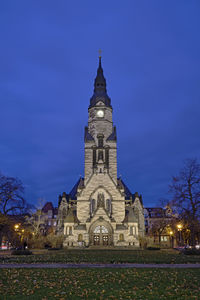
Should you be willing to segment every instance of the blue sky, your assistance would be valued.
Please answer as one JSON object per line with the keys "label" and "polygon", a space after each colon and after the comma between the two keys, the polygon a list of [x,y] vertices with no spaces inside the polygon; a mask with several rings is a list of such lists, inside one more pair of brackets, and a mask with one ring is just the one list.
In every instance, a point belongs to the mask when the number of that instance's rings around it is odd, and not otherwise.
{"label": "blue sky", "polygon": [[84,128],[87,124],[89,100],[93,92],[93,85],[98,63],[98,49],[102,48],[102,62],[107,83],[107,88],[113,107],[113,120],[117,127],[118,143],[118,172],[132,191],[142,193],[145,206],[153,206],[166,195],[171,176],[176,174],[181,167],[184,159],[195,157],[200,160],[200,52],[200,1],[169,1],[152,0],[124,1],[61,1],[14,1],[1,0],[0,5],[0,127],[0,171],[9,176],[17,176],[22,180],[26,188],[26,197],[28,201],[37,204],[38,198],[43,198],[56,204],[58,195],[64,191],[69,192],[80,176],[84,174]]}

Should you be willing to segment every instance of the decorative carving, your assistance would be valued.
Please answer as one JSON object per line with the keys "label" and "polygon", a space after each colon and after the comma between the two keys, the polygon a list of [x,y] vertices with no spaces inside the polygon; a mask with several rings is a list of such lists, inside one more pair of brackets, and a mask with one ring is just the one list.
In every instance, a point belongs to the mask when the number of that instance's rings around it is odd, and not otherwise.
{"label": "decorative carving", "polygon": [[97,202],[97,207],[101,207],[105,208],[104,195],[103,193],[98,193]]}

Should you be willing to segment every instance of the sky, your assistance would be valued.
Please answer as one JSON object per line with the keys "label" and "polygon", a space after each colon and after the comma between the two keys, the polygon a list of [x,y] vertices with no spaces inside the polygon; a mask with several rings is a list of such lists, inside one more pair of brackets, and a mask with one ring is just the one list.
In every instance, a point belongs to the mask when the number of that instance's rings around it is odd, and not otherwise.
{"label": "sky", "polygon": [[102,63],[107,83],[107,89],[113,108],[113,121],[117,128],[118,145],[118,173],[132,192],[137,192],[143,196],[144,206],[148,207],[158,205],[160,199],[167,197],[168,187],[172,176],[177,174],[183,165],[184,158],[200,158],[200,0],[170,0],[166,1],[154,0],[95,1],[81,0],[42,0],[0,0],[0,7],[0,170],[4,175],[17,177],[21,179],[25,187],[25,198],[36,206],[40,197],[57,205],[59,196],[64,190],[67,194],[80,177],[84,175],[84,128],[87,124],[89,100],[93,93],[93,86],[98,64],[98,50],[102,48]]}

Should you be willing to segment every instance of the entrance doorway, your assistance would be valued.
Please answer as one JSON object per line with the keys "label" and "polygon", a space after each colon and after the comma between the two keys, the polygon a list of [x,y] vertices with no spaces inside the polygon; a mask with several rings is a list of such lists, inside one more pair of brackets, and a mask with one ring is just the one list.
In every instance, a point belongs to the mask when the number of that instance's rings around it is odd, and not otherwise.
{"label": "entrance doorway", "polygon": [[99,225],[96,227],[95,228],[93,232],[93,245],[102,246],[100,245],[104,246],[108,246],[110,243],[110,238],[108,229],[104,226],[103,225]]}
{"label": "entrance doorway", "polygon": [[94,244],[95,245],[100,245],[100,236],[101,235],[95,234],[93,238]]}

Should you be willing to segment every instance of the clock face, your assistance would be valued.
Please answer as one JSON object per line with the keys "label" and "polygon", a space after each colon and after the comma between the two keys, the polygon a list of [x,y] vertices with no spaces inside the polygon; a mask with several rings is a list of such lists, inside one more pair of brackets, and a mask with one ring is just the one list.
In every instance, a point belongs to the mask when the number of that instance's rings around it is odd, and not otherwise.
{"label": "clock face", "polygon": [[96,116],[101,118],[104,117],[104,111],[102,110],[98,110],[96,114],[98,115]]}

